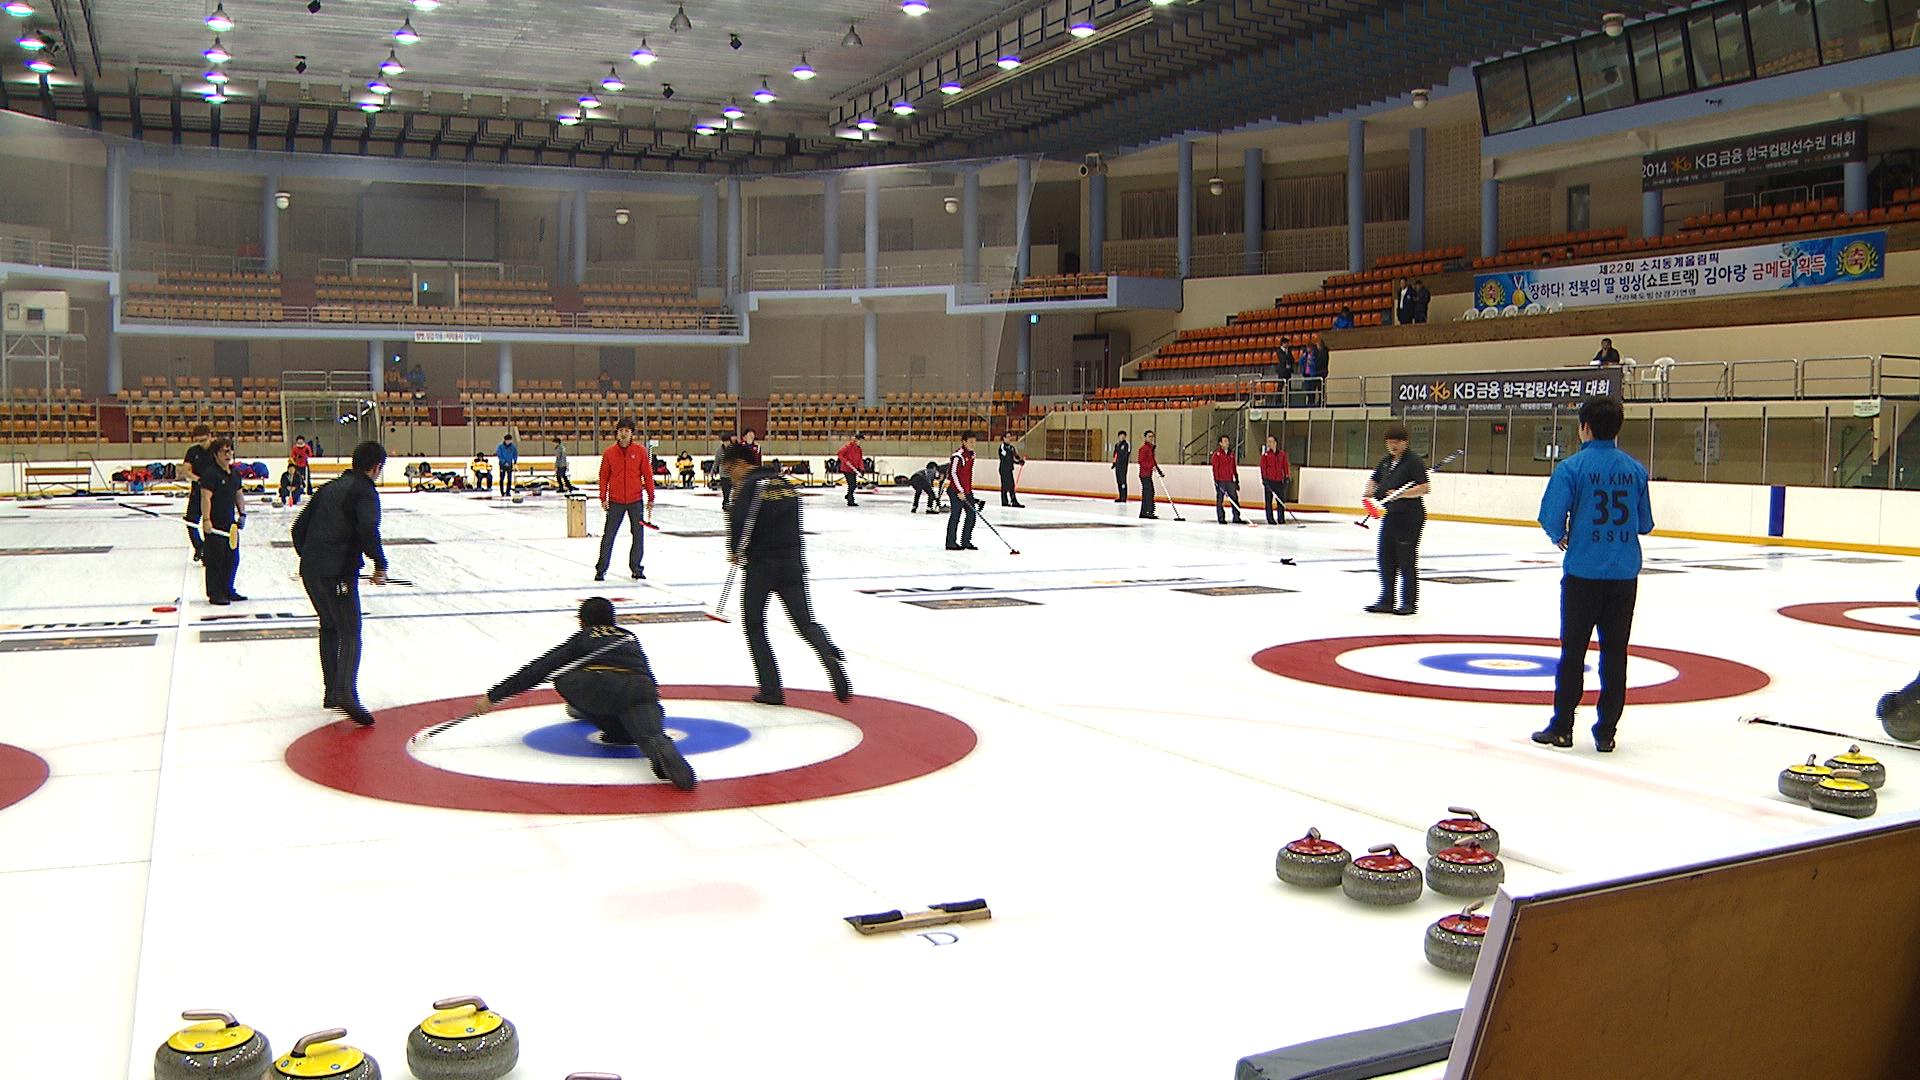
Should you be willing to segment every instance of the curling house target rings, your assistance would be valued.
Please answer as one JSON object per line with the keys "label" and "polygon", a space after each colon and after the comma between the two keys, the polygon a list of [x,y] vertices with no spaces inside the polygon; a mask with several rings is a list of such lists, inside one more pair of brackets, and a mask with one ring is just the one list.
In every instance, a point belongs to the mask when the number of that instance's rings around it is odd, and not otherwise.
{"label": "curling house target rings", "polygon": [[1850,601],[1792,605],[1778,610],[1780,614],[1795,620],[1820,625],[1892,634],[1920,636],[1920,627],[1883,624],[1852,617],[1852,612],[1873,609],[1909,609],[1915,606],[1911,601]]}
{"label": "curling house target rings", "polygon": [[[1550,650],[1557,656],[1560,642],[1554,638],[1493,635],[1438,635],[1414,634],[1317,639],[1274,646],[1254,654],[1253,663],[1271,673],[1319,685],[1402,697],[1498,704],[1551,705],[1553,696],[1551,688],[1518,690],[1493,687],[1445,685],[1357,672],[1339,663],[1343,655],[1360,650],[1405,645],[1527,646]],[[1763,671],[1734,661],[1682,651],[1630,645],[1630,656],[1666,665],[1676,673],[1671,680],[1629,688],[1628,703],[1641,705],[1697,702],[1738,696],[1765,688],[1771,680]],[[1591,704],[1597,697],[1597,681],[1589,676],[1584,702]]]}
{"label": "curling house target rings", "polygon": [[[785,804],[869,790],[928,775],[963,759],[978,742],[974,730],[954,717],[915,705],[858,695],[843,704],[826,692],[788,689],[788,704],[840,719],[859,729],[861,741],[846,753],[808,765],[744,777],[701,781],[692,792],[681,792],[661,783],[563,784],[488,778],[449,771],[424,763],[408,752],[407,742],[415,733],[465,714],[472,697],[444,699],[379,711],[378,725],[365,729],[340,720],[300,736],[286,751],[286,762],[300,776],[336,790],[389,801],[454,809],[536,814],[647,814]],[[663,699],[750,702],[753,687],[682,685],[660,687]],[[519,696],[495,711],[561,703],[556,691],[541,690]],[[637,763],[636,782],[647,767]]]}
{"label": "curling house target rings", "polygon": [[0,809],[4,809],[23,800],[40,788],[50,776],[48,763],[35,754],[7,744],[0,744]]}

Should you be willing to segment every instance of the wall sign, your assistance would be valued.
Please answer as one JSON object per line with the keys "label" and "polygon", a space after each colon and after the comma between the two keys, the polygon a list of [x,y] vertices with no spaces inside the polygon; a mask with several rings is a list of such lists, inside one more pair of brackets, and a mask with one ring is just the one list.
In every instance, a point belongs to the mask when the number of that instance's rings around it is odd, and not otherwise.
{"label": "wall sign", "polygon": [[1866,125],[1864,120],[1845,120],[1653,153],[1643,156],[1643,192],[1700,183],[1764,176],[1777,173],[1866,160]]}
{"label": "wall sign", "polygon": [[1444,414],[1461,415],[1476,412],[1516,412],[1575,409],[1590,396],[1623,397],[1623,370],[1617,366],[1608,368],[1399,375],[1392,378],[1392,407],[1396,413]]}
{"label": "wall sign", "polygon": [[1880,280],[1884,276],[1887,233],[1877,232],[1790,239],[1735,248],[1650,256],[1633,259],[1475,275],[1475,304],[1481,310],[1557,302],[1568,308],[1750,294],[1789,289]]}

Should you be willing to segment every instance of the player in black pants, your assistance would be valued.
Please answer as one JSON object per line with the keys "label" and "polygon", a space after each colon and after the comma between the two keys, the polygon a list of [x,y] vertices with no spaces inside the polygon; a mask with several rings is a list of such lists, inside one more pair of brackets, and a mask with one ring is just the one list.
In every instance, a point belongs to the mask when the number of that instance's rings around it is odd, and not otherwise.
{"label": "player in black pants", "polygon": [[361,650],[361,615],[358,585],[363,556],[374,560],[373,584],[386,584],[388,566],[379,535],[380,506],[376,485],[388,455],[380,443],[367,440],[354,449],[351,469],[320,488],[292,525],[292,540],[299,558],[301,579],[318,618],[320,658],[325,686],[323,707],[342,709],[354,722],[370,727],[375,719],[359,701],[357,679]]}
{"label": "player in black pants", "polygon": [[1011,433],[1004,433],[999,449],[1000,498],[1002,507],[1023,508],[1023,504],[1019,502],[1015,488],[1015,474],[1016,466],[1025,465],[1025,460],[1013,443]]}
{"label": "player in black pants", "polygon": [[[1418,546],[1426,515],[1422,497],[1431,490],[1425,461],[1409,450],[1409,431],[1403,423],[1392,423],[1383,435],[1387,451],[1364,486],[1364,497],[1379,497],[1385,506],[1378,542],[1378,561],[1381,584],[1380,598],[1365,610],[1377,614],[1414,615],[1417,606]],[[1400,589],[1396,605],[1396,581]]]}
{"label": "player in black pants", "polygon": [[752,450],[738,443],[725,449],[720,463],[735,491],[729,518],[729,561],[744,565],[742,620],[753,662],[759,691],[752,700],[767,705],[784,705],[784,695],[778,668],[766,635],[766,615],[770,596],[778,593],[799,635],[810,644],[827,670],[835,698],[846,702],[852,691],[841,653],[814,617],[809,598],[803,554],[798,492],[776,468],[755,466]]}
{"label": "player in black pants", "polygon": [[697,781],[694,772],[665,731],[659,689],[646,656],[634,634],[616,625],[613,604],[603,596],[583,600],[578,612],[579,631],[492,688],[472,705],[473,715],[483,715],[497,705],[552,678],[556,690],[568,704],[569,713],[596,725],[607,743],[639,746],[649,759],[656,777],[670,781],[678,790],[690,791]]}
{"label": "player in black pants", "polygon": [[193,440],[185,452],[183,463],[185,476],[190,484],[184,516],[193,552],[194,561],[202,561],[204,557],[204,544],[200,529],[204,504],[198,474],[209,467],[208,446],[213,439],[211,429],[206,423],[194,426],[192,433]]}
{"label": "player in black pants", "polygon": [[924,495],[928,504],[925,512],[929,514],[942,513],[939,492],[945,482],[939,464],[928,460],[924,469],[913,474],[909,481],[914,492],[914,500],[910,512],[919,512],[921,499]]}
{"label": "player in black pants", "polygon": [[245,508],[242,484],[233,467],[233,442],[223,438],[213,440],[196,470],[201,501],[202,545],[206,595],[210,604],[221,606],[248,599],[234,591],[238,557],[238,534],[245,521]]}

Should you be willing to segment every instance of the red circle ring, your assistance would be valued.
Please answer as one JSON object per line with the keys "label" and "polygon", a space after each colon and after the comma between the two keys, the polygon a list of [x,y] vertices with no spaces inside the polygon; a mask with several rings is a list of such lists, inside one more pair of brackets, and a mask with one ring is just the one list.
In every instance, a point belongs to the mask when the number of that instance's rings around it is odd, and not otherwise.
{"label": "red circle ring", "polygon": [[1800,604],[1779,609],[1779,614],[1795,620],[1820,625],[1900,635],[1920,636],[1920,628],[1913,628],[1878,624],[1852,618],[1848,613],[1855,610],[1897,608],[1913,608],[1914,604],[1908,601],[1862,601],[1858,602],[1835,602]]}
{"label": "red circle ring", "polygon": [[[1356,636],[1302,641],[1272,647],[1255,654],[1252,662],[1271,673],[1324,686],[1404,697],[1514,705],[1552,705],[1552,690],[1514,690],[1436,685],[1364,674],[1339,666],[1337,657],[1357,649],[1402,644],[1492,644],[1560,647],[1558,639],[1495,635],[1419,635]],[[1677,677],[1661,684],[1629,689],[1628,702],[1641,705],[1695,702],[1738,696],[1765,688],[1771,682],[1765,672],[1737,662],[1681,651],[1630,645],[1629,654],[1674,667]],[[1597,690],[1589,690],[1582,698],[1585,705],[1597,701]]]}
{"label": "red circle ring", "polygon": [[[929,774],[963,759],[977,744],[976,732],[960,720],[935,711],[890,700],[856,696],[844,704],[822,691],[787,690],[788,703],[846,720],[861,730],[861,740],[852,750],[823,762],[749,777],[702,781],[689,793],[656,783],[578,785],[509,780],[456,773],[425,764],[407,752],[407,741],[417,732],[465,714],[473,699],[467,697],[424,702],[381,712],[377,726],[364,729],[343,720],[309,732],[287,748],[286,763],[303,778],[336,790],[394,802],[445,808],[524,814],[642,814],[699,811],[791,803],[871,790]],[[684,685],[660,687],[663,698],[749,702],[755,690],[736,686]],[[551,689],[524,694],[500,708],[507,709],[560,703],[560,696]]]}
{"label": "red circle ring", "polygon": [[41,787],[49,777],[50,769],[46,761],[31,752],[6,744],[0,744],[0,809],[5,809],[25,799]]}

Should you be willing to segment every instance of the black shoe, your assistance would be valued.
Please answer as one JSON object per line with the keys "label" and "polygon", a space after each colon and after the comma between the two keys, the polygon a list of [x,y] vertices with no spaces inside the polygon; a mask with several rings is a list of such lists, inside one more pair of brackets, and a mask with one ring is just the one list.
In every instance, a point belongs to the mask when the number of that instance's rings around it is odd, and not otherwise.
{"label": "black shoe", "polygon": [[634,740],[622,735],[618,736],[601,730],[593,737],[602,745],[613,747],[633,747],[638,745]]}
{"label": "black shoe", "polygon": [[1612,736],[1602,736],[1596,729],[1593,733],[1596,751],[1600,753],[1613,753],[1616,747],[1616,739]]}
{"label": "black shoe", "polygon": [[232,602],[228,599],[224,598],[212,598],[207,602],[214,606],[227,606]]}
{"label": "black shoe", "polygon": [[570,704],[565,706],[564,711],[566,716],[573,720],[580,721],[585,721],[589,719],[586,715],[580,712]]}
{"label": "black shoe", "polygon": [[645,749],[657,776],[667,779],[679,791],[691,791],[697,782],[694,771],[669,737],[659,736],[649,740]]}
{"label": "black shoe", "polygon": [[323,696],[323,704],[321,708],[331,710],[339,707],[338,701],[330,692]]}
{"label": "black shoe", "polygon": [[960,544],[949,543],[945,545],[946,550],[953,551],[964,550]]}
{"label": "black shoe", "polygon": [[1158,520],[1157,514],[1142,514],[1138,516],[1143,520]]}
{"label": "black shoe", "polygon": [[596,582],[603,582],[605,579],[605,575],[604,571],[597,571],[594,576],[593,580]]}
{"label": "black shoe", "polygon": [[339,706],[353,722],[363,727],[372,727],[375,723],[375,717],[358,702],[347,702]]}
{"label": "black shoe", "polygon": [[1016,501],[1010,504],[1012,508],[1025,508],[1023,504]]}
{"label": "black shoe", "polygon": [[1393,614],[1397,610],[1391,602],[1386,600],[1380,600],[1364,609],[1367,613],[1382,614]]}
{"label": "black shoe", "polygon": [[833,693],[836,700],[844,703],[851,698],[851,684],[842,658],[827,666]]}
{"label": "black shoe", "polygon": [[203,553],[197,550],[192,557],[192,561],[196,563],[203,562]]}
{"label": "black shoe", "polygon": [[636,570],[632,572],[632,579],[637,581],[645,578],[644,570]]}
{"label": "black shoe", "polygon": [[1416,614],[1417,608],[1411,605],[1407,605],[1394,608],[1392,614],[1399,616],[1411,616]]}
{"label": "black shoe", "polygon": [[750,699],[755,703],[771,706],[785,706],[783,691],[768,691],[762,690]]}
{"label": "black shoe", "polygon": [[1570,748],[1574,745],[1571,733],[1560,733],[1550,727],[1530,734],[1531,740],[1536,743],[1561,748]]}
{"label": "black shoe", "polygon": [[1239,524],[1243,525],[1247,523],[1243,518],[1236,516],[1233,520],[1233,524]]}
{"label": "black shoe", "polygon": [[980,549],[976,546],[969,542],[961,545],[961,549],[972,551]]}
{"label": "black shoe", "polygon": [[246,602],[249,598],[243,595],[235,593],[231,593],[228,597],[229,600],[235,602]]}

